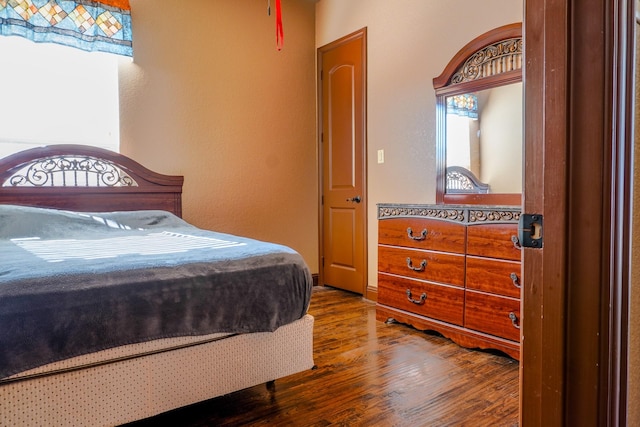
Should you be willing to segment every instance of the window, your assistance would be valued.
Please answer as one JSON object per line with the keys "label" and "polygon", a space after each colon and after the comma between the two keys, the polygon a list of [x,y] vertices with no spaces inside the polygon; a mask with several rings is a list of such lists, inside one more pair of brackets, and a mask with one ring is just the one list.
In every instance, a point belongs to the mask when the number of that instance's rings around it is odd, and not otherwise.
{"label": "window", "polygon": [[0,157],[36,146],[56,144],[84,144],[119,151],[118,59],[116,55],[84,51],[77,49],[49,43],[35,43],[23,37],[0,37],[0,80],[2,84],[2,108],[0,116]]}

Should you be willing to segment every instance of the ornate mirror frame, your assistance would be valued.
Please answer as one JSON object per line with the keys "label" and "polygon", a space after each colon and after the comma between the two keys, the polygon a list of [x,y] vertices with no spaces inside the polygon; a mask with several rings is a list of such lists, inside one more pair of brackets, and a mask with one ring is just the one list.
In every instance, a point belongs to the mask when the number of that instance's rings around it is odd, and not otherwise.
{"label": "ornate mirror frame", "polygon": [[[436,110],[436,203],[445,204],[521,205],[522,193],[492,193],[485,191],[470,192],[458,191],[447,191],[446,138],[446,96],[479,91],[522,81],[522,23],[515,23],[493,29],[477,37],[461,49],[451,60],[440,75],[433,79],[437,105]],[[475,177],[471,174],[469,185],[473,185]],[[460,178],[459,170],[455,176]]]}

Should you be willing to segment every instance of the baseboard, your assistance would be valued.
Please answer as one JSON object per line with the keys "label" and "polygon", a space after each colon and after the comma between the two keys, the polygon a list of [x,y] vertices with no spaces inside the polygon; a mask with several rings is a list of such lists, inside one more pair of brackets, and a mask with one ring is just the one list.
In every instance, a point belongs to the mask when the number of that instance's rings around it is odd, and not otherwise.
{"label": "baseboard", "polygon": [[370,285],[368,285],[366,290],[366,294],[364,296],[365,299],[375,302],[377,302],[378,290],[378,288]]}
{"label": "baseboard", "polygon": [[[370,285],[368,285],[364,295],[363,296],[364,299],[369,300],[377,303],[377,299],[378,291],[377,287]],[[319,274],[312,274],[313,286],[318,286],[319,284]]]}

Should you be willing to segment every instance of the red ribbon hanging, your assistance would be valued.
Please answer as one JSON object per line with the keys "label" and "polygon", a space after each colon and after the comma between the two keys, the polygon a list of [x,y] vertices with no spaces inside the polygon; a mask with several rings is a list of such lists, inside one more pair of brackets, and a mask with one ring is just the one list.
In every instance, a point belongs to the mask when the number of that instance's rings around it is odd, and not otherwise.
{"label": "red ribbon hanging", "polygon": [[284,36],[282,20],[281,5],[281,0],[276,0],[275,4],[276,14],[276,47],[279,52],[283,48]]}

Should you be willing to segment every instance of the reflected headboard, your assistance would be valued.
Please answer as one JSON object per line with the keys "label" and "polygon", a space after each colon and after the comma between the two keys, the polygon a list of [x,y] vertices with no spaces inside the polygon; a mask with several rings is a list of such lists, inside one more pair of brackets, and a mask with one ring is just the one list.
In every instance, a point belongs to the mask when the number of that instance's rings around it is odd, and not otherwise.
{"label": "reflected headboard", "polygon": [[26,150],[4,158],[0,159],[0,204],[11,204],[83,211],[87,212],[145,210],[165,210],[182,216],[182,204],[181,200],[183,177],[159,174],[148,169],[137,162],[121,154],[103,149],[81,145],[54,145]]}
{"label": "reflected headboard", "polygon": [[456,193],[463,194],[467,193],[484,194],[489,193],[489,185],[480,181],[470,170],[459,166],[449,166],[446,170],[446,193]]}

